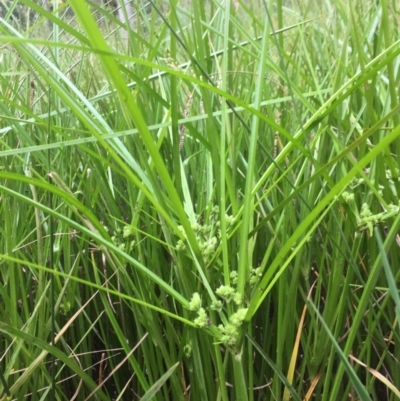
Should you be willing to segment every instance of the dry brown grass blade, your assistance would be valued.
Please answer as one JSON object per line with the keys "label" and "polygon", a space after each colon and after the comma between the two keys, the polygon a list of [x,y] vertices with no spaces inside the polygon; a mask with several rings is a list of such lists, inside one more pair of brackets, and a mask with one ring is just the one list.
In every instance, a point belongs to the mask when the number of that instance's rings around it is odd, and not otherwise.
{"label": "dry brown grass blade", "polygon": [[[290,384],[293,384],[293,380],[298,353],[301,337],[302,332],[305,318],[307,309],[307,305],[305,305],[303,309],[296,336],[295,344],[294,345],[290,363],[287,376],[287,379]],[[289,401],[290,397],[291,397],[290,392],[286,386],[283,396],[283,401]],[[315,285],[315,281],[308,294],[307,299],[309,299],[311,295],[313,289]]]}
{"label": "dry brown grass blade", "polygon": [[139,341],[136,345],[126,356],[110,373],[99,385],[96,389],[92,391],[92,393],[84,400],[87,401],[105,384],[114,374],[129,358],[144,340],[147,337],[148,333],[146,333]]}
{"label": "dry brown grass blade", "polygon": [[388,388],[399,398],[400,398],[400,390],[393,385],[388,379],[375,369],[371,368],[355,357],[351,355],[349,355],[350,359],[351,359],[360,365],[366,368],[370,374],[371,374],[376,378]]}

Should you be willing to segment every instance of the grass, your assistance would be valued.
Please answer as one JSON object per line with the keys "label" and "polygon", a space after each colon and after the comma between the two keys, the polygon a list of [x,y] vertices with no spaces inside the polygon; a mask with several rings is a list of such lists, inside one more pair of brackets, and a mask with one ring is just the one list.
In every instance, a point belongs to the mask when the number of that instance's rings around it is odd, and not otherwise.
{"label": "grass", "polygon": [[[130,29],[126,30],[107,6],[76,0],[54,4],[51,12],[29,0],[20,0],[2,5],[8,8],[0,23],[0,232],[0,400],[183,400],[221,401],[306,400],[396,400],[400,397],[399,334],[399,241],[400,140],[398,85],[400,44],[397,1],[275,1],[227,2],[207,1],[133,2],[135,13]],[[19,26],[14,12],[30,9]]]}

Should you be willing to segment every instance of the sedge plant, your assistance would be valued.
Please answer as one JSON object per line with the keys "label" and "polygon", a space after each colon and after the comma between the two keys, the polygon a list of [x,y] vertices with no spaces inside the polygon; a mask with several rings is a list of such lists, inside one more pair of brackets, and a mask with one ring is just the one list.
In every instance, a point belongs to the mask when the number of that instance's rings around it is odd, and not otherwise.
{"label": "sedge plant", "polygon": [[33,0],[15,0],[2,3],[0,30],[0,400],[133,400],[323,400],[396,400],[400,395],[399,339],[399,245],[400,137],[398,86],[400,44],[397,1],[243,1],[157,0],[108,3],[86,0],[53,1],[51,8]]}

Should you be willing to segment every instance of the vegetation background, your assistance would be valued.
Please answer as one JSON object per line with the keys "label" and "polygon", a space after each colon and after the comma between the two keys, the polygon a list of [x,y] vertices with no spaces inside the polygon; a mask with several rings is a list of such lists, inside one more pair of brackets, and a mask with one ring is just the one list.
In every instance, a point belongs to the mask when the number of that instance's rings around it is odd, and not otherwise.
{"label": "vegetation background", "polygon": [[395,400],[400,397],[399,198],[399,81],[399,0],[210,1],[135,1],[105,5],[97,1],[42,2],[29,0],[6,0],[0,7],[0,400],[242,400]]}

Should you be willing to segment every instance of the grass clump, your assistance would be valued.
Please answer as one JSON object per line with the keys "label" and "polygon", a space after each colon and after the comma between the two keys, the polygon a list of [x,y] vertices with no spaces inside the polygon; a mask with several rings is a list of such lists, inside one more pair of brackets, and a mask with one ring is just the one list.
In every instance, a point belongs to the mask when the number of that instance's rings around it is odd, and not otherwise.
{"label": "grass clump", "polygon": [[[122,22],[112,8],[96,1],[69,0],[46,9],[39,2],[21,0],[2,4],[0,26],[0,400],[24,399],[37,400],[239,400],[396,400],[399,396],[400,381],[399,352],[399,173],[400,136],[398,86],[400,45],[397,1],[254,1],[131,2],[128,8],[120,2],[126,17],[132,11],[130,22]],[[15,15],[28,9],[22,22]]]}

